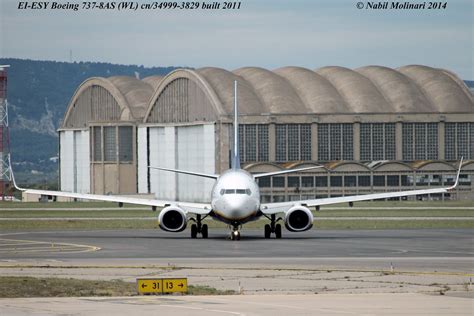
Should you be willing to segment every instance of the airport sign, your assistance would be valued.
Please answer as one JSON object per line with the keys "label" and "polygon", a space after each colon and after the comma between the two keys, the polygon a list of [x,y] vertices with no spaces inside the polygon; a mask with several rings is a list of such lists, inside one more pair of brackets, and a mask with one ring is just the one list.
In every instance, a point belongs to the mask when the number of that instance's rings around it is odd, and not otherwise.
{"label": "airport sign", "polygon": [[137,290],[139,294],[159,294],[174,293],[178,292],[183,293],[187,292],[187,278],[137,278]]}

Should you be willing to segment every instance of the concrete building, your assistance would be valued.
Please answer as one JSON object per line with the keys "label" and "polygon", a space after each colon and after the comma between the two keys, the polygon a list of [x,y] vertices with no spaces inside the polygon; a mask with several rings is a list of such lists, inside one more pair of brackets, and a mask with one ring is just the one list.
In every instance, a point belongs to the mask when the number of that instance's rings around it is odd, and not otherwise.
{"label": "concrete building", "polygon": [[237,79],[240,117],[240,154],[245,170],[255,173],[315,164],[324,164],[325,168],[301,174],[292,174],[260,180],[263,201],[276,201],[380,192],[446,185],[453,182],[457,163],[462,155],[465,159],[460,186],[454,193],[444,196],[417,197],[421,199],[474,198],[474,101],[472,93],[456,75],[446,70],[414,65],[393,69],[377,66],[370,66],[352,70],[340,67],[324,67],[314,71],[297,67],[286,67],[271,71],[259,68],[243,68],[230,72],[219,68],[179,69],[164,77],[151,77],[140,80],[129,77],[91,78],[82,83],[72,98],[60,130],[61,190],[105,194],[154,194],[157,198],[199,201],[208,201],[212,180],[154,170],[147,166],[159,166],[218,174],[228,168],[232,133],[233,82]]}

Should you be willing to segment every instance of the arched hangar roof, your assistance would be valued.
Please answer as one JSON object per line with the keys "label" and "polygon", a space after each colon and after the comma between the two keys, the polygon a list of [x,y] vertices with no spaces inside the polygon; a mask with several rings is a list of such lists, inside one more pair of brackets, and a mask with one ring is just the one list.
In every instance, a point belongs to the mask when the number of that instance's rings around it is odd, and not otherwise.
{"label": "arched hangar roof", "polygon": [[131,77],[120,76],[107,78],[95,77],[86,80],[77,89],[71,100],[61,128],[83,128],[90,122],[130,121],[141,122],[185,122],[215,120],[219,117],[232,115],[234,94],[233,83],[237,80],[239,88],[238,92],[239,110],[242,115],[281,114],[329,114],[390,113],[474,113],[474,102],[472,93],[456,75],[446,70],[417,65],[411,65],[394,69],[378,66],[366,66],[354,70],[335,66],[325,67],[314,70],[298,67],[284,67],[272,71],[255,67],[245,67],[232,71],[211,67],[196,69],[178,69],[164,77],[158,76],[147,77],[142,80]]}
{"label": "arched hangar roof", "polygon": [[141,121],[149,105],[149,101],[154,89],[153,86],[146,81],[139,80],[133,77],[123,76],[108,77],[110,78],[93,77],[86,80],[78,87],[70,101],[63,121],[62,128],[81,128],[86,126],[91,122],[129,121]]}
{"label": "arched hangar roof", "polygon": [[238,92],[239,110],[244,115],[272,114],[373,113],[474,113],[474,101],[471,92],[457,76],[446,70],[417,65],[412,65],[394,69],[378,66],[367,66],[353,70],[342,67],[333,66],[312,70],[299,67],[284,67],[272,71],[255,67],[246,67],[231,71],[210,67],[193,70],[186,69],[173,72],[161,80],[150,103],[149,114],[167,88],[169,100],[169,86],[175,81],[183,78],[190,80],[199,87],[207,97],[208,105],[202,105],[203,109],[213,109],[216,115],[231,115],[233,110],[233,82],[237,80],[239,88]]}

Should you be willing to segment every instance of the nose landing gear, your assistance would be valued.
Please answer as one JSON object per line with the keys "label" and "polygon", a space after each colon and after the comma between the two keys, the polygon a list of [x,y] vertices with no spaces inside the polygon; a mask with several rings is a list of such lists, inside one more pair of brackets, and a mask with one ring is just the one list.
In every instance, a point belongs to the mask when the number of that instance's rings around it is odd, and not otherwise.
{"label": "nose landing gear", "polygon": [[239,227],[241,226],[237,223],[236,223],[232,225],[232,230],[230,234],[230,239],[233,240],[240,240],[241,237]]}
{"label": "nose landing gear", "polygon": [[280,224],[275,223],[283,219],[281,218],[276,219],[276,215],[272,214],[270,218],[269,218],[271,222],[270,224],[266,224],[264,228],[264,236],[267,240],[268,239],[270,238],[272,233],[274,233],[276,238],[279,239],[282,237],[282,228]]}
{"label": "nose landing gear", "polygon": [[206,224],[202,224],[202,220],[206,217],[202,218],[201,219],[201,215],[197,215],[195,220],[194,218],[190,219],[196,222],[196,224],[191,224],[191,238],[195,239],[196,237],[197,239],[197,234],[199,233],[201,234],[203,239],[209,238],[208,237],[208,225]]}

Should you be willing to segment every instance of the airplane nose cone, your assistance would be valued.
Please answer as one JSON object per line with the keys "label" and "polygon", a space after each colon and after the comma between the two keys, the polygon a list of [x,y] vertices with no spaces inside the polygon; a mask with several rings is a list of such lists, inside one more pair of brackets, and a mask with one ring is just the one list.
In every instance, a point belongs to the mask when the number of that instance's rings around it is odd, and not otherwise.
{"label": "airplane nose cone", "polygon": [[240,198],[232,197],[234,198],[230,198],[227,202],[228,210],[230,216],[236,218],[244,217],[246,214],[245,200]]}

